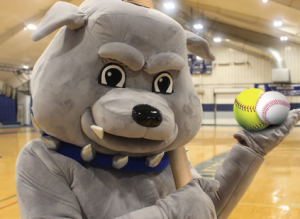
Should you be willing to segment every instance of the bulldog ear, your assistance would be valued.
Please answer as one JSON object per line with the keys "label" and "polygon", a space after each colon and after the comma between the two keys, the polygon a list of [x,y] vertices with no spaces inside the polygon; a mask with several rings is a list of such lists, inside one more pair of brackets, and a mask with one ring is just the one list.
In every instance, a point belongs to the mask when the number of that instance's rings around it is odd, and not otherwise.
{"label": "bulldog ear", "polygon": [[210,48],[206,40],[205,40],[201,37],[189,31],[185,31],[186,35],[187,43],[187,48],[191,53],[204,59],[209,61],[213,61],[215,60],[215,56],[211,53]]}
{"label": "bulldog ear", "polygon": [[57,29],[65,25],[66,25],[71,29],[77,29],[83,26],[87,20],[86,15],[83,11],[76,6],[66,2],[63,2],[59,1],[52,6],[46,14],[42,21],[39,24],[32,34],[30,38],[34,41],[37,41],[45,37],[50,34]]}

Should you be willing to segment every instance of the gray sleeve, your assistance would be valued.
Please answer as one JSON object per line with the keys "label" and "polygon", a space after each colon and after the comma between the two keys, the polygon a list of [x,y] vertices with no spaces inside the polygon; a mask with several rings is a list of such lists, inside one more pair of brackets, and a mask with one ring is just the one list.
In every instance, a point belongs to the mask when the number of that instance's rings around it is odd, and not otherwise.
{"label": "gray sleeve", "polygon": [[[218,191],[213,193],[205,193],[212,199],[218,218],[219,219],[224,219],[228,218],[230,214],[236,206],[250,185],[252,181],[264,160],[264,158],[249,148],[241,145],[237,143],[228,154],[223,163],[216,173],[215,179],[220,182],[220,187]],[[156,205],[136,211],[118,218],[116,219],[165,219],[170,218],[164,213],[167,212]],[[201,177],[190,163],[193,178],[197,178]],[[200,208],[199,214],[203,216],[207,206],[201,204],[202,208]],[[169,201],[169,206],[176,207],[179,205]],[[176,198],[176,203],[181,201],[182,197],[182,193],[181,196]],[[190,193],[185,193],[190,195],[190,198],[194,196]],[[210,218],[206,216],[200,218]]]}
{"label": "gray sleeve", "polygon": [[162,209],[155,205],[153,206],[152,206],[135,211],[117,218],[114,219],[168,219],[167,215],[165,213]]}
{"label": "gray sleeve", "polygon": [[220,187],[218,191],[214,193],[208,193],[212,200],[215,206],[216,211],[219,219],[224,219],[228,218],[231,213],[238,203],[250,185],[263,162],[264,158],[260,155],[255,152],[251,149],[238,143],[233,146],[233,147],[225,159],[221,167],[217,171],[215,177],[220,183]]}
{"label": "gray sleeve", "polygon": [[17,194],[21,217],[22,219],[41,218],[64,218],[81,219],[82,217],[80,206],[75,196],[71,190],[67,182],[60,169],[53,160],[51,166],[50,163],[43,160],[50,161],[51,157],[47,153],[43,152],[44,148],[31,142],[23,148],[18,157],[16,167],[16,180]]}

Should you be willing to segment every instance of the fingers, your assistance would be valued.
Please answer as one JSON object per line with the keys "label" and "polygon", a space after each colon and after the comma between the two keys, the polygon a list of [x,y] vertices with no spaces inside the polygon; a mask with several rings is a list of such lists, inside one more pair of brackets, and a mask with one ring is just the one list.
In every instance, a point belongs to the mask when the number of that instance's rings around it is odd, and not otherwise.
{"label": "fingers", "polygon": [[199,179],[195,179],[198,183],[204,192],[215,192],[219,189],[220,185],[219,181],[210,179],[198,178]]}
{"label": "fingers", "polygon": [[300,115],[300,109],[293,109],[295,110],[291,110],[289,113],[288,117],[293,117],[298,119],[299,121]]}
{"label": "fingers", "polygon": [[294,109],[296,110],[292,110],[290,111],[288,116],[284,123],[284,124],[288,129],[289,130],[290,130],[299,122],[300,118],[300,109]]}
{"label": "fingers", "polygon": [[295,113],[299,115],[300,115],[300,108],[292,110],[288,113],[291,114],[295,114]]}

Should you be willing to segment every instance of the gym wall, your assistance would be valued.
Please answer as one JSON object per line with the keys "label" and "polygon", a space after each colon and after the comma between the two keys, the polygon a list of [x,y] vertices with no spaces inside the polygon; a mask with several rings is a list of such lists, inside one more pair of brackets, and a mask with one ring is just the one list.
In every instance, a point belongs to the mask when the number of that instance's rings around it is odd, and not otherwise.
{"label": "gym wall", "polygon": [[[233,103],[235,98],[239,93],[241,89],[253,88],[255,83],[272,83],[272,79],[271,75],[272,69],[276,67],[271,61],[252,55],[218,44],[211,44],[211,47],[216,59],[213,63],[213,74],[204,74],[192,75],[193,82],[199,92],[199,96],[203,104],[204,114],[204,119],[203,124],[207,124],[230,125],[237,124],[233,115]],[[292,43],[286,43],[278,42],[278,45],[273,45],[273,49],[279,53],[286,66],[283,66],[290,70],[291,83],[300,83],[300,64],[299,60],[300,52],[300,46]],[[288,100],[295,106],[300,106],[300,96],[287,96]],[[225,92],[216,94],[215,89],[223,89]],[[216,114],[213,112],[216,106]],[[226,93],[227,89],[229,93]]]}

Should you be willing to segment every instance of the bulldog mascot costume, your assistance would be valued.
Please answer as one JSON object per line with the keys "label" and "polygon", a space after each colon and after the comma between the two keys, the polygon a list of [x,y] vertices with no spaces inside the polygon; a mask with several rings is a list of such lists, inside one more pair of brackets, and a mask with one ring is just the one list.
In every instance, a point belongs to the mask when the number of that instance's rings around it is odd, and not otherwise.
{"label": "bulldog mascot costume", "polygon": [[200,219],[227,218],[246,191],[263,162],[265,156],[285,138],[299,119],[299,110],[291,111],[285,122],[258,132],[240,131],[233,136],[238,140],[215,175],[215,180],[204,179],[190,166],[193,179],[177,191],[169,161],[168,153],[186,145],[198,133],[202,119],[202,106],[191,80],[187,59],[188,51],[207,60],[215,60],[206,41],[197,35],[184,30],[176,21],[156,10],[119,0],[85,0],[79,8],[67,2],[57,2],[48,12],[31,37],[35,41],[40,40],[54,31],[62,27],[35,65],[32,77],[33,114],[32,119],[35,126],[41,133],[41,137],[28,143],[19,154],[16,170],[16,180],[18,200],[22,219],[45,218],[60,219],[64,218],[81,219]]}

